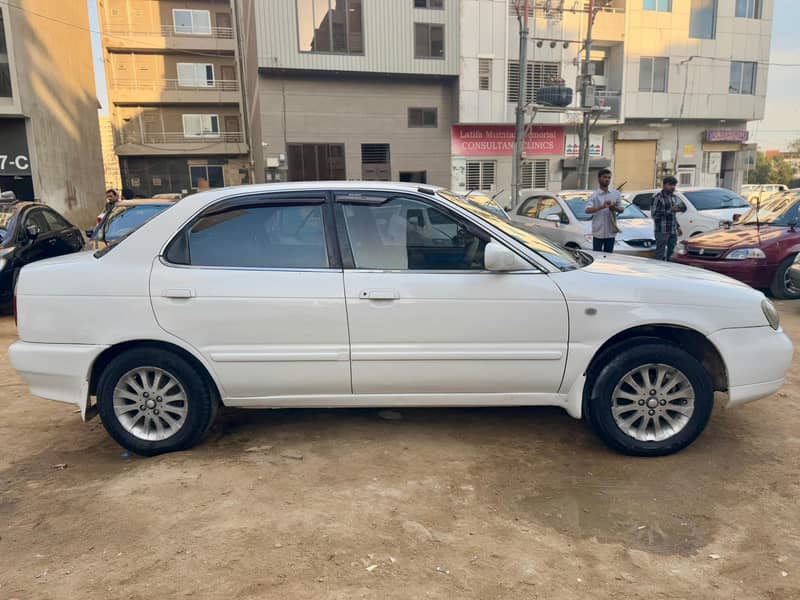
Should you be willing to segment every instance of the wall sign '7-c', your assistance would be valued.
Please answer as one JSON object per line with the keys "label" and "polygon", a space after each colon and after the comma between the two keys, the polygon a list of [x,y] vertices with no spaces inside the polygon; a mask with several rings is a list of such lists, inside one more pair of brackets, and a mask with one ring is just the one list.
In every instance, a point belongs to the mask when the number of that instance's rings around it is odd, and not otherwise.
{"label": "wall sign '7-c'", "polygon": [[24,155],[9,156],[11,155],[0,154],[0,171],[5,171],[7,167],[19,171],[27,171],[30,166],[29,158]]}

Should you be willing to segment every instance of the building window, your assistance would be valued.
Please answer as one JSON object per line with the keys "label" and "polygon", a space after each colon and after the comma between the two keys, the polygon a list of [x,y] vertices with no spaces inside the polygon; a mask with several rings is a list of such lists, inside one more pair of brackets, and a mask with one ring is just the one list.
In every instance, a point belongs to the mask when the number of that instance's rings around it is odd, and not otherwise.
{"label": "building window", "polygon": [[387,181],[391,180],[390,152],[390,144],[361,144],[362,170],[362,179],[369,181]]}
{"label": "building window", "polygon": [[479,61],[479,90],[483,91],[487,91],[491,89],[492,59],[482,58]]}
{"label": "building window", "polygon": [[224,178],[222,166],[206,165],[189,166],[191,185],[192,189],[207,188],[213,188],[224,187]]}
{"label": "building window", "polygon": [[298,24],[299,47],[301,52],[354,54],[364,54],[363,39],[362,0],[296,0]]}
{"label": "building window", "polygon": [[175,33],[193,35],[211,35],[212,31],[211,28],[210,11],[206,10],[197,10],[173,9],[173,20]]}
{"label": "building window", "polygon": [[521,182],[522,188],[527,189],[547,189],[549,186],[549,161],[545,160],[537,160],[522,163]]}
{"label": "building window", "polygon": [[437,108],[408,108],[408,128],[419,128],[423,127],[428,128],[436,128],[438,124],[437,113]]}
{"label": "building window", "polygon": [[667,91],[668,83],[669,59],[660,57],[640,57],[640,63],[639,86],[639,92],[648,92],[663,93]]}
{"label": "building window", "polygon": [[[540,88],[545,86],[560,78],[561,68],[561,64],[554,62],[536,62],[527,64],[526,91],[525,99],[527,104],[536,100],[536,94]],[[517,103],[519,92],[519,65],[518,61],[508,61],[508,91],[507,96],[508,102]]]}
{"label": "building window", "polygon": [[733,61],[731,64],[730,74],[729,93],[734,94],[755,95],[757,66],[756,62],[745,62]]}
{"label": "building window", "polygon": [[663,12],[671,12],[672,8],[672,0],[644,0],[643,5],[644,10]]}
{"label": "building window", "polygon": [[478,190],[485,191],[493,191],[495,185],[496,161],[467,161],[466,166],[466,187],[468,191]]}
{"label": "building window", "polygon": [[414,27],[415,43],[415,58],[444,58],[444,25],[425,23],[415,23]]}
{"label": "building window", "polygon": [[715,39],[717,7],[717,0],[691,0],[690,25],[690,30],[689,37],[699,39]]}
{"label": "building window", "polygon": [[427,182],[427,171],[399,171],[399,181],[404,182],[426,184]]}
{"label": "building window", "polygon": [[414,8],[431,9],[444,9],[444,0],[414,0]]}
{"label": "building window", "polygon": [[178,86],[183,87],[214,87],[214,73],[212,64],[194,63],[177,63]]}
{"label": "building window", "polygon": [[345,166],[344,144],[288,144],[288,177],[290,181],[319,181],[342,180],[346,179]]}
{"label": "building window", "polygon": [[735,16],[740,18],[761,19],[762,13],[762,0],[736,0]]}
{"label": "building window", "polygon": [[12,93],[9,58],[8,58],[5,34],[2,8],[0,8],[0,97],[11,97]]}
{"label": "building window", "polygon": [[186,114],[182,115],[184,137],[194,137],[213,138],[220,137],[219,123],[219,119],[217,115]]}

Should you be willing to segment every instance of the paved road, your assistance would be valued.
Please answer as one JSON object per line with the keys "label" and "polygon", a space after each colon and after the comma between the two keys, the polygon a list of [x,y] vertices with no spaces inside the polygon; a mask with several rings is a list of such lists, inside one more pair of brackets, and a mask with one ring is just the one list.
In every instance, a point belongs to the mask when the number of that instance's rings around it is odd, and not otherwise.
{"label": "paved road", "polygon": [[[684,453],[661,459],[632,459],[609,452],[584,425],[556,409],[403,410],[403,420],[384,420],[373,410],[224,411],[205,444],[189,452],[148,459],[125,456],[96,420],[84,425],[72,407],[30,397],[1,353],[0,366],[0,598],[382,598],[538,598],[550,600],[588,598],[684,598],[800,599],[800,399],[797,370],[776,397],[729,411],[717,410],[705,435]],[[800,341],[800,303],[780,306],[789,335]],[[12,320],[0,320],[0,345],[5,348],[16,336]]]}

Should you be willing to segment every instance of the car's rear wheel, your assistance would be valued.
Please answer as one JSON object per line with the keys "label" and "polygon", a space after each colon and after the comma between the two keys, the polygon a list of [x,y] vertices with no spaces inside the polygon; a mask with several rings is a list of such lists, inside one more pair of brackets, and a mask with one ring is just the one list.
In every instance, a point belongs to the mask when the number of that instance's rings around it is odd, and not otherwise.
{"label": "car's rear wheel", "polygon": [[789,270],[795,260],[795,256],[789,256],[780,265],[776,271],[770,289],[771,293],[777,298],[782,299],[796,299],[800,298],[800,289],[794,286],[789,275]]}
{"label": "car's rear wheel", "polygon": [[613,354],[607,353],[599,357],[600,367],[593,369],[592,389],[586,406],[587,416],[594,429],[610,447],[626,454],[641,456],[660,456],[677,452],[692,443],[704,430],[713,408],[713,388],[709,375],[700,362],[687,352],[671,343],[648,340],[630,340],[627,348],[617,346]]}
{"label": "car's rear wheel", "polygon": [[198,443],[209,427],[216,413],[217,399],[202,373],[181,356],[159,348],[139,348],[123,353],[112,360],[100,377],[97,390],[98,412],[107,431],[123,447],[138,454],[149,456],[174,451],[187,449]]}

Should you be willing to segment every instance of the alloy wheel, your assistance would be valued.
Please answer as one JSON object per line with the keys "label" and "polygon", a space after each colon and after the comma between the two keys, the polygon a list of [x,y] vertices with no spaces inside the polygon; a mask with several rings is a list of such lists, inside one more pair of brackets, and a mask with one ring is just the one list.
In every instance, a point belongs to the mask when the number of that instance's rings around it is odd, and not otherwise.
{"label": "alloy wheel", "polygon": [[124,374],[118,381],[113,393],[113,408],[115,416],[124,429],[137,438],[148,441],[160,441],[170,437],[179,431],[186,421],[188,413],[188,399],[183,387],[177,378],[165,370],[155,367],[139,367]]}

